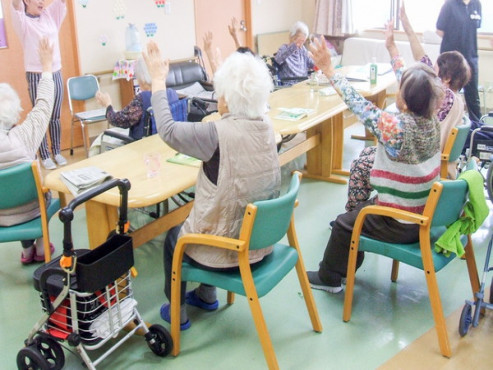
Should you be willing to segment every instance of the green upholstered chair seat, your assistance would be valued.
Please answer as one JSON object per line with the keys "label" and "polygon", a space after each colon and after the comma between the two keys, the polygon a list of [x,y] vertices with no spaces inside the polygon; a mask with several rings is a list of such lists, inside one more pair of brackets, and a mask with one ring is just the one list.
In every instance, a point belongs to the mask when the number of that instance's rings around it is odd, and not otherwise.
{"label": "green upholstered chair seat", "polygon": [[[0,242],[6,242],[24,240],[34,239],[38,238],[42,236],[42,230],[41,219],[42,218],[38,217],[34,219],[21,224],[16,225],[7,227],[0,227]],[[60,203],[59,199],[52,199],[51,203],[47,210],[47,215],[49,220],[60,208]]]}
{"label": "green upholstered chair seat", "polygon": [[[296,249],[280,243],[274,245],[273,252],[256,264],[251,266],[253,278],[258,296],[261,297],[266,294],[280,282],[295,265],[298,260],[298,255]],[[241,295],[246,296],[241,276],[239,271],[229,271],[225,272],[204,270],[184,262],[182,265],[182,280],[187,281],[194,281],[209,284]]]}
{"label": "green upholstered chair seat", "polygon": [[[383,255],[423,270],[423,265],[419,242],[408,244],[400,244],[388,243],[360,236],[359,250]],[[436,253],[434,250],[434,244],[447,228],[440,226],[431,228],[430,240],[432,247],[432,256],[435,268],[435,271],[439,271],[455,258],[456,254],[452,253],[448,258],[442,253]],[[467,237],[463,235],[461,239],[464,246],[467,244]]]}

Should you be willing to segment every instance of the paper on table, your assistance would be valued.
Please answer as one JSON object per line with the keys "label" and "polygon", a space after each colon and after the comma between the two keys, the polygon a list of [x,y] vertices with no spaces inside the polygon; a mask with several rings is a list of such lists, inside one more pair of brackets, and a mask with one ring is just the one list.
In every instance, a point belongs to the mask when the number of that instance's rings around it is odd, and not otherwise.
{"label": "paper on table", "polygon": [[281,112],[274,118],[278,119],[292,121],[296,121],[308,116],[314,112],[314,109],[304,108],[278,108]]}
{"label": "paper on table", "polygon": [[[347,74],[346,79],[350,81],[361,82],[365,82],[369,81],[370,73],[370,63],[365,65],[358,68],[354,71]],[[377,74],[380,76],[384,75],[392,71],[392,67],[390,63],[377,63]]]}
{"label": "paper on table", "polygon": [[319,90],[319,94],[323,96],[328,96],[337,94],[336,90],[331,86]]}
{"label": "paper on table", "polygon": [[65,184],[71,193],[75,196],[80,194],[112,178],[110,174],[105,171],[93,166],[89,166],[73,170],[61,172],[61,179]]}
{"label": "paper on table", "polygon": [[81,119],[87,119],[100,117],[104,117],[106,114],[106,108],[100,108],[98,109],[97,109],[81,112],[78,113],[75,115]]}
{"label": "paper on table", "polygon": [[167,162],[178,164],[186,165],[196,167],[200,167],[201,163],[199,159],[186,155],[182,153],[177,153],[176,155],[168,159],[167,158]]}

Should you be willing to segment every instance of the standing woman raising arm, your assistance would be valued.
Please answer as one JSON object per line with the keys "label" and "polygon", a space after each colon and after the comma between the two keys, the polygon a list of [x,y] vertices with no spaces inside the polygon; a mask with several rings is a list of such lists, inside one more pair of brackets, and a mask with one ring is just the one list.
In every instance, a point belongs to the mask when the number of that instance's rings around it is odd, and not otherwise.
{"label": "standing woman raising arm", "polygon": [[66,0],[55,0],[47,7],[44,0],[12,0],[11,9],[13,27],[22,44],[24,57],[24,65],[30,98],[33,106],[36,102],[38,87],[42,72],[42,67],[38,52],[40,40],[45,37],[53,47],[54,54],[52,67],[55,86],[55,101],[48,131],[50,135],[52,159],[49,150],[46,135],[39,149],[42,165],[47,169],[55,169],[57,164],[62,166],[68,162],[60,153],[61,132],[60,115],[63,97],[63,80],[61,70],[61,59],[58,33],[66,15]]}

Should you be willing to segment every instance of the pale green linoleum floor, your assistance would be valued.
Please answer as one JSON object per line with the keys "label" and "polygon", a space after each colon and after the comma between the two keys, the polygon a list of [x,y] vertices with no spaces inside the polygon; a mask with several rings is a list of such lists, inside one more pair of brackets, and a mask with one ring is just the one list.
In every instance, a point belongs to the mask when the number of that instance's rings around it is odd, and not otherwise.
{"label": "pale green linoleum floor", "polygon": [[[295,273],[291,272],[283,282],[261,301],[263,311],[281,369],[374,369],[386,361],[433,326],[426,285],[422,271],[401,265],[398,283],[390,283],[391,260],[367,254],[364,264],[357,273],[352,318],[348,324],[342,321],[343,294],[332,295],[319,291],[313,291],[324,330],[321,334],[313,333]],[[225,292],[219,291],[220,309],[212,314],[195,308],[188,309],[193,327],[182,334],[181,353],[178,357],[157,358],[148,348],[142,336],[134,336],[100,365],[97,369],[265,369],[266,365],[245,297],[238,296],[233,306],[227,306]],[[20,266],[20,243],[7,243],[2,245],[3,254],[0,275],[0,369],[14,369],[16,355],[34,324],[40,318],[41,308],[38,296],[32,285],[32,274],[37,266]],[[329,221],[343,210],[346,197],[346,186],[304,179],[299,196],[300,204],[295,213],[297,231],[307,270],[316,269],[330,234]],[[147,322],[169,325],[159,318],[159,307],[164,302],[162,256],[161,242],[152,242],[135,250],[135,265],[139,273],[134,282],[134,290],[139,312]],[[458,309],[471,294],[464,260],[456,260],[437,275],[446,316]],[[493,217],[490,213],[489,219],[474,236],[476,255],[479,269],[483,266],[487,241],[491,236]],[[84,212],[79,210],[73,223],[74,244],[77,249],[87,246]],[[57,248],[56,255],[61,252],[62,224],[55,216],[50,223],[51,238]],[[345,143],[345,166],[363,148],[363,143],[347,139]],[[79,356],[66,351],[66,369],[83,369]],[[434,342],[429,350],[439,356],[438,343]],[[449,336],[458,335],[456,327],[448,327]],[[355,126],[346,130],[346,136],[362,128]],[[88,352],[91,357],[103,351]]]}

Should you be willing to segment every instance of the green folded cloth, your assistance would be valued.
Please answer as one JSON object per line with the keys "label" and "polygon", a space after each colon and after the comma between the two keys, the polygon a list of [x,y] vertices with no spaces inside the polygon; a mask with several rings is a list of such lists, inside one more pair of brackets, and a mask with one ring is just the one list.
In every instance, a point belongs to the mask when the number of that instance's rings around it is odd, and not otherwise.
{"label": "green folded cloth", "polygon": [[461,235],[473,234],[482,224],[489,214],[489,209],[484,194],[483,176],[476,170],[469,170],[462,173],[458,178],[467,182],[469,192],[468,197],[469,199],[464,208],[464,213],[462,217],[447,228],[447,229],[435,243],[435,252],[439,253],[442,252],[448,258],[452,252],[461,258],[464,254],[464,249],[460,239]]}

